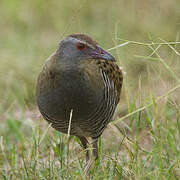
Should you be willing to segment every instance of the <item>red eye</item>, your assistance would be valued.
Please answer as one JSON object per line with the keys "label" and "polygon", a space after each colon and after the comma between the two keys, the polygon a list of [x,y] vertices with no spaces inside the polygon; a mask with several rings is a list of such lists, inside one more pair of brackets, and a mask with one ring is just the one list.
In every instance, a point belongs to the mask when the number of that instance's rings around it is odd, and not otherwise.
{"label": "red eye", "polygon": [[77,45],[76,45],[78,50],[84,50],[88,47],[84,44],[82,43],[77,43]]}

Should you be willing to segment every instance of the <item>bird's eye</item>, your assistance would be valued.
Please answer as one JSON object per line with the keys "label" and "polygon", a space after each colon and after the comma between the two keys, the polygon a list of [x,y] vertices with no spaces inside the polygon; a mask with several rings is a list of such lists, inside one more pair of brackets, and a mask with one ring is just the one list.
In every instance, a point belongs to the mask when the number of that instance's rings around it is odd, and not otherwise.
{"label": "bird's eye", "polygon": [[77,43],[77,45],[76,45],[78,50],[85,50],[87,47],[88,46],[82,43]]}

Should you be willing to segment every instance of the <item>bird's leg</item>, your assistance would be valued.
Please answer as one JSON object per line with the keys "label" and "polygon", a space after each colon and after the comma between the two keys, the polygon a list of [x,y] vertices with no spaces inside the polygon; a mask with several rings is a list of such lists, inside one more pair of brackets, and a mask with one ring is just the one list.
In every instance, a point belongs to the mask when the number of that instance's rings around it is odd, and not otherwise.
{"label": "bird's leg", "polygon": [[88,148],[87,144],[90,143],[88,141],[85,137],[81,136],[79,138],[83,146],[86,151],[86,164],[83,174],[86,176],[91,166],[92,162],[89,158],[89,150],[86,148]]}
{"label": "bird's leg", "polygon": [[[93,151],[92,149],[93,155],[95,160],[97,160],[98,156],[98,138],[93,138],[92,144],[93,146]],[[88,172],[92,165],[93,161],[94,160],[88,160],[84,170],[84,175],[86,176]]]}
{"label": "bird's leg", "polygon": [[81,136],[79,136],[79,138],[83,146],[83,148],[86,150],[86,158],[86,165],[88,163],[89,159],[89,150],[87,150],[86,149],[88,148],[87,144],[89,143],[87,139],[85,137]]}
{"label": "bird's leg", "polygon": [[93,139],[93,143],[92,141],[93,147],[93,155],[96,161],[98,158],[98,138]]}

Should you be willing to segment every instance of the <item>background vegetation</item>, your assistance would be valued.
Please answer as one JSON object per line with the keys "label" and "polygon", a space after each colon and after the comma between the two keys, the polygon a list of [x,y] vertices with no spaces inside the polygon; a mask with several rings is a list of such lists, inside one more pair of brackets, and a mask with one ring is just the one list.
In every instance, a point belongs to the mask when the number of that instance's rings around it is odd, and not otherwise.
{"label": "background vegetation", "polygon": [[[67,143],[67,136],[57,132],[49,127],[39,114],[35,102],[35,86],[37,76],[45,60],[57,47],[60,40],[71,33],[84,33],[88,34],[98,41],[104,48],[109,49],[126,72],[121,100],[114,123],[110,124],[100,140],[100,157],[86,178],[93,179],[180,179],[180,0],[151,0],[147,1],[107,0],[75,0],[71,1],[63,0],[30,0],[0,0],[0,7],[0,124],[0,179],[84,179],[83,170],[85,163],[84,153],[79,145],[79,140],[71,136],[70,143]],[[124,46],[117,46],[125,42]]]}

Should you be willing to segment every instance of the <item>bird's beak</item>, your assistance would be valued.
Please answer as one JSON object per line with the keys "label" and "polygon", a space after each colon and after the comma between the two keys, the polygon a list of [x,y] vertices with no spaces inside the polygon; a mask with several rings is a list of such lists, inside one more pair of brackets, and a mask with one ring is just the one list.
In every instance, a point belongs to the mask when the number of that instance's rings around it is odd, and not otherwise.
{"label": "bird's beak", "polygon": [[112,61],[116,61],[114,57],[115,56],[113,56],[109,53],[99,46],[92,52],[92,57],[96,59],[102,59]]}

